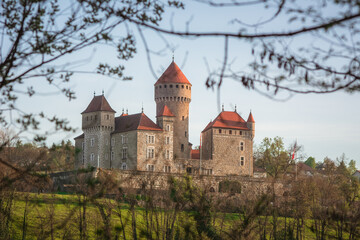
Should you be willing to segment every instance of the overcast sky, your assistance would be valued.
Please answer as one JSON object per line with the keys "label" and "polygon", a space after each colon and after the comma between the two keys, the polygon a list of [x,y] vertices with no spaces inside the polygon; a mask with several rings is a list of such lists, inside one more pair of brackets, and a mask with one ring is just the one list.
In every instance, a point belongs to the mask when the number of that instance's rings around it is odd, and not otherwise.
{"label": "overcast sky", "polygon": [[[189,39],[165,36],[169,44],[175,47],[175,61],[192,84],[192,100],[190,104],[190,127],[189,132],[190,140],[195,146],[199,144],[200,133],[210,121],[214,119],[219,113],[219,103],[224,105],[226,110],[233,111],[236,104],[238,112],[246,120],[251,109],[256,123],[255,144],[259,144],[264,137],[283,136],[286,148],[297,139],[298,144],[303,145],[305,155],[315,157],[317,161],[322,161],[327,156],[334,159],[344,153],[350,159],[357,160],[357,167],[360,168],[360,98],[359,93],[351,94],[341,92],[325,95],[296,95],[286,101],[274,101],[256,92],[246,90],[238,83],[232,80],[226,80],[220,90],[220,103],[217,99],[217,91],[206,88],[205,83],[209,73],[208,68],[216,68],[220,66],[223,56],[224,39],[218,38]],[[145,114],[155,122],[154,84],[157,80],[152,74],[147,60],[143,43],[136,32],[138,47],[136,57],[125,63],[127,74],[133,77],[132,81],[123,82],[94,74],[75,74],[70,84],[76,92],[76,99],[70,102],[60,94],[55,94],[35,96],[30,99],[26,97],[20,98],[18,106],[28,111],[37,112],[43,110],[49,114],[54,114],[68,119],[73,127],[79,128],[76,134],[67,134],[57,133],[48,136],[48,143],[58,143],[62,140],[72,139],[81,133],[81,113],[91,101],[94,90],[98,96],[104,90],[105,96],[113,109],[117,111],[116,116],[120,115],[123,108],[128,110],[130,114],[139,113],[143,104]],[[198,3],[188,4],[186,10],[166,14],[163,27],[174,25],[180,29],[185,29],[186,22],[191,19],[190,30],[231,30],[234,26],[229,22],[231,14],[235,17],[241,15],[242,19],[259,20],[267,14],[255,8],[249,8],[241,13],[236,9],[225,8],[220,11]],[[114,50],[107,46],[98,47],[77,53],[75,59],[80,60],[73,64],[74,56],[64,59],[64,63],[70,63],[68,68],[93,71],[99,61],[103,62],[108,61],[113,63],[117,61]],[[229,58],[238,69],[246,70],[251,58],[251,51],[250,44],[242,41],[230,40],[230,49]],[[152,55],[151,63],[158,78],[171,62],[172,56],[171,50],[167,50],[158,55]],[[158,35],[148,30],[144,31],[145,36],[151,49],[157,51],[164,48],[165,44]],[[47,84],[42,81],[33,80],[39,92],[45,93],[52,92]],[[44,123],[43,130],[49,126]]]}

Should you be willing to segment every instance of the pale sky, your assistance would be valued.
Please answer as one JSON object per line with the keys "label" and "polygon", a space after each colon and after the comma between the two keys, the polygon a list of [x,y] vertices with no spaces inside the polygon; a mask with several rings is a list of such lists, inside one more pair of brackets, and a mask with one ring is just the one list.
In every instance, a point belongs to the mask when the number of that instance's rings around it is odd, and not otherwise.
{"label": "pale sky", "polygon": [[[226,80],[220,90],[220,104],[224,104],[226,110],[234,110],[235,104],[241,116],[246,120],[251,109],[256,123],[255,144],[259,144],[264,137],[283,136],[286,148],[296,140],[303,147],[305,155],[315,157],[316,161],[321,161],[327,156],[334,160],[344,152],[349,159],[357,160],[357,167],[360,168],[360,98],[359,93],[351,94],[341,92],[325,95],[295,95],[289,100],[280,102],[272,100],[254,91],[249,91],[243,88],[241,84],[231,80]],[[137,53],[134,59],[124,63],[126,67],[126,73],[133,77],[132,81],[123,82],[95,74],[75,74],[70,84],[76,92],[76,99],[70,102],[60,94],[43,95],[30,98],[24,97],[19,99],[18,106],[30,112],[38,112],[42,110],[50,115],[54,114],[68,119],[73,127],[79,128],[76,134],[57,133],[48,136],[48,143],[58,143],[62,140],[72,139],[81,133],[81,113],[91,101],[94,90],[98,96],[104,90],[105,96],[113,109],[117,111],[116,116],[120,115],[123,108],[128,109],[130,114],[139,113],[143,104],[145,114],[155,122],[154,84],[157,80],[152,74],[146,56],[144,46],[134,27],[137,39]],[[190,105],[190,125],[189,134],[191,143],[198,146],[200,133],[205,127],[209,121],[214,119],[219,113],[217,97],[217,92],[206,88],[205,84],[208,74],[207,63],[210,68],[218,68],[222,62],[224,41],[220,38],[187,39],[176,37],[165,36],[170,45],[175,46],[175,61],[192,84],[192,101]],[[233,30],[233,25],[229,24],[232,15],[250,20],[260,20],[268,13],[259,11],[255,8],[249,8],[243,12],[233,9],[225,8],[218,13],[218,9],[210,8],[198,3],[187,4],[187,11],[175,11],[173,17],[171,13],[166,14],[163,27],[173,25],[179,29],[185,29],[186,20],[192,19],[190,23],[190,30]],[[118,61],[113,50],[107,46],[98,47],[77,53],[77,55],[64,59],[64,63],[69,63],[68,68],[94,71],[98,62],[108,61],[112,63]],[[238,69],[247,70],[251,51],[250,44],[244,41],[230,40],[230,49],[229,58]],[[172,54],[171,50],[166,50],[159,56],[153,55],[151,63],[158,77],[171,62]],[[165,44],[158,35],[148,30],[144,31],[150,48],[157,51],[164,48]],[[54,92],[44,81],[33,80],[39,92]],[[43,124],[43,130],[48,130],[49,125]],[[81,60],[75,64],[70,62],[74,59]]]}

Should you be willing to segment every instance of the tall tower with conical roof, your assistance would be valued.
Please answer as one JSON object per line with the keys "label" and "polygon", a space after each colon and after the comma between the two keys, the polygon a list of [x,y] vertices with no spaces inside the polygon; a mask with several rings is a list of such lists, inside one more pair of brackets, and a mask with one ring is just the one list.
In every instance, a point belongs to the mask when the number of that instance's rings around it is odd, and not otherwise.
{"label": "tall tower with conical roof", "polygon": [[174,159],[177,158],[186,159],[190,157],[189,130],[189,105],[191,101],[191,84],[174,61],[173,60],[168,67],[155,84],[155,99],[157,112],[157,116],[160,116],[166,105],[174,116],[173,125],[173,143]]}
{"label": "tall tower with conical roof", "polygon": [[85,111],[82,112],[82,129],[84,133],[84,141],[83,145],[84,157],[84,167],[89,166],[104,168],[111,168],[110,163],[110,135],[112,131],[114,131],[115,124],[114,117],[115,111],[113,110],[104,96],[105,95],[95,96],[95,94],[93,98],[88,106]]}

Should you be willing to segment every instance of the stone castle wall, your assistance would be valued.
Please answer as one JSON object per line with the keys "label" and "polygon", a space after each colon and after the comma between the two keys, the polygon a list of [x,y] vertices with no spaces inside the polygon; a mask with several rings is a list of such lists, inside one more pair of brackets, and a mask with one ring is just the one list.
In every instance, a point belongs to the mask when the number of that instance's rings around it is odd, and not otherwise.
{"label": "stone castle wall", "polygon": [[[136,170],[137,164],[137,143],[138,139],[137,137],[137,133],[135,130],[133,131],[111,134],[110,149],[111,168],[119,169],[123,169],[124,163],[126,170]],[[126,155],[123,151],[123,149],[126,149]],[[111,158],[112,155],[112,160]]]}
{"label": "stone castle wall", "polygon": [[[138,131],[137,134],[137,171],[148,171],[163,172],[165,166],[169,166],[172,172],[175,168],[173,162],[173,140],[174,142],[172,131],[168,132],[164,131]],[[154,149],[154,155],[148,153],[149,149]],[[149,141],[149,136],[154,137],[154,142]],[[155,169],[149,169],[149,165],[153,165]],[[169,137],[169,141],[168,143],[166,137]]]}
{"label": "stone castle wall", "polygon": [[253,143],[250,132],[251,131],[228,129],[211,128],[203,133],[202,154],[202,167],[209,169],[212,169],[212,174],[217,175],[248,175],[252,176],[253,172]]}

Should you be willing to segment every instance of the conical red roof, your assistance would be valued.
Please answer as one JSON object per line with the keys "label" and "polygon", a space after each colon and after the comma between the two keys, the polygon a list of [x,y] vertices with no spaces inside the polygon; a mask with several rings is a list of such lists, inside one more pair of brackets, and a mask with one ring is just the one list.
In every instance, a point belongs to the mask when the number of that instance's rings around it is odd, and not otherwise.
{"label": "conical red roof", "polygon": [[164,106],[157,116],[168,116],[173,117],[175,116],[170,110],[167,106],[168,105],[164,105]]}
{"label": "conical red roof", "polygon": [[250,112],[249,116],[247,120],[247,122],[250,122],[255,123],[252,113]]}
{"label": "conical red roof", "polygon": [[155,85],[163,83],[174,83],[191,84],[174,61],[172,61],[172,62],[158,80],[155,84]]}
{"label": "conical red roof", "polygon": [[88,106],[85,111],[82,112],[82,114],[85,113],[95,112],[100,111],[115,112],[111,107],[107,100],[106,99],[103,95],[99,95],[101,96],[94,96],[94,97]]}

